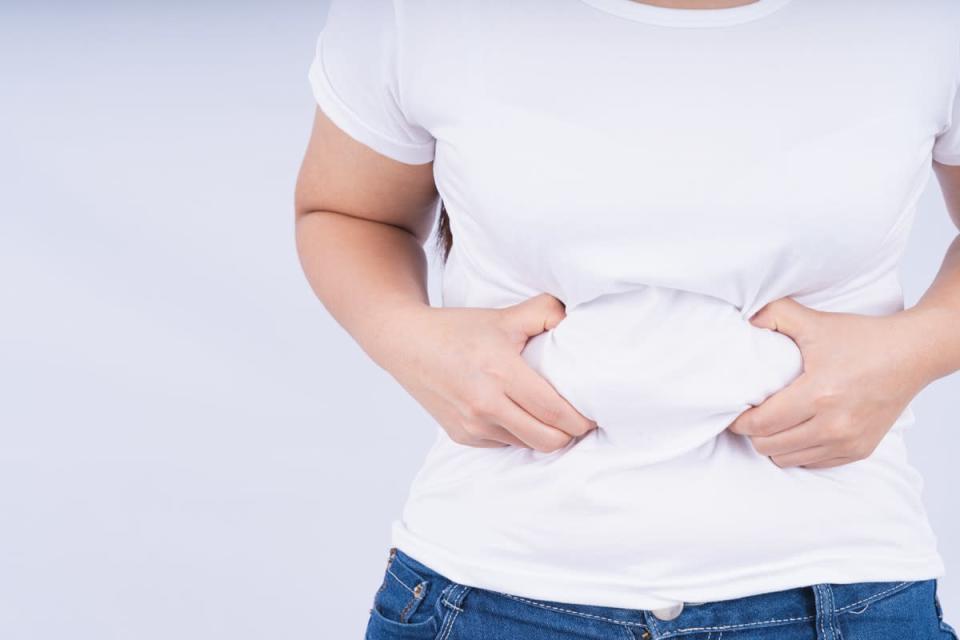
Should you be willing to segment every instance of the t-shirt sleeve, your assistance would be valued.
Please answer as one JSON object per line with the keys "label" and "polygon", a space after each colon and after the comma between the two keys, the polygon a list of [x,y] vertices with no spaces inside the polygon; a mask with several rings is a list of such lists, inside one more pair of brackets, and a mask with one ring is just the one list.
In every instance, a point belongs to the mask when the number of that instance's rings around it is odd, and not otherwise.
{"label": "t-shirt sleeve", "polygon": [[353,138],[385,156],[409,164],[420,164],[433,161],[436,140],[426,129],[409,118],[402,108],[398,67],[398,46],[400,42],[393,0],[332,0],[326,21],[317,39],[316,52],[307,74],[318,106],[338,127]]}
{"label": "t-shirt sleeve", "polygon": [[[942,164],[951,165],[960,165],[960,90],[960,86],[955,86],[953,96],[953,102],[948,114],[948,122],[945,128],[936,136],[932,154],[934,160]],[[960,81],[956,84],[960,85]]]}

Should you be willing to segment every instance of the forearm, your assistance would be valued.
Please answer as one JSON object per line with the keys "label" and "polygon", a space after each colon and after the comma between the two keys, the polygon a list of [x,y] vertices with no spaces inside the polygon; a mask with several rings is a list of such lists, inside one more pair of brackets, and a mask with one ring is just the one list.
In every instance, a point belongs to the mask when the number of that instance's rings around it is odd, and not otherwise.
{"label": "forearm", "polygon": [[933,283],[915,305],[900,314],[914,346],[918,368],[926,384],[960,370],[960,235],[951,244]]}
{"label": "forearm", "polygon": [[385,368],[389,365],[400,314],[429,308],[426,258],[422,245],[413,234],[396,226],[337,213],[321,211],[298,215],[296,223],[296,242],[300,263],[311,288],[332,316],[379,366]]}

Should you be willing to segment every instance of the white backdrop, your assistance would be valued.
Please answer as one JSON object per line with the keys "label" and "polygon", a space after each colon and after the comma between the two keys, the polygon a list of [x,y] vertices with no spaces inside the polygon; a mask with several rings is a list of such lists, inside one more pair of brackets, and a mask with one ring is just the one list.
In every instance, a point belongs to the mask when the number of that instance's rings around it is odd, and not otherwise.
{"label": "white backdrop", "polygon": [[[386,559],[390,527],[434,433],[430,417],[387,374],[372,364],[313,296],[298,265],[293,242],[292,191],[314,107],[305,75],[326,8],[324,2],[227,3],[211,2],[0,4],[0,444],[0,638],[7,640],[106,640],[359,638]],[[926,478],[925,499],[950,572],[940,585],[948,622],[960,623],[960,517],[955,510],[960,446],[960,375],[929,386],[915,405],[918,422],[909,436],[913,459]],[[911,305],[930,281],[954,232],[932,181],[917,221],[903,274]]]}

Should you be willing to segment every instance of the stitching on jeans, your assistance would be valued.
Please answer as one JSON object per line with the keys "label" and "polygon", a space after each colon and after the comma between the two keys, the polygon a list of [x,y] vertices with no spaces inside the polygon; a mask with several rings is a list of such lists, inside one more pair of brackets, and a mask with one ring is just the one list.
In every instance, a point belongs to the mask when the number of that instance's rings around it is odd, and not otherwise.
{"label": "stitching on jeans", "polygon": [[[814,586],[818,621],[820,632],[820,637],[824,640],[835,640],[832,627],[832,623],[827,622],[827,617],[834,614],[832,603],[832,589],[827,583],[821,583]],[[827,633],[828,629],[826,625],[830,625],[830,634],[828,638]]]}
{"label": "stitching on jeans", "polygon": [[415,594],[414,589],[413,589],[407,585],[388,567],[387,572],[391,575],[405,588],[410,592]]}
{"label": "stitching on jeans", "polygon": [[[664,639],[692,631],[721,631],[730,630],[747,628],[770,624],[808,621],[814,619],[816,616],[802,616],[800,617],[777,618],[738,624],[679,628],[663,635]],[[518,596],[501,592],[497,594],[543,608],[588,618],[596,619],[622,625],[648,627],[643,623],[617,620],[583,612],[553,606],[531,600]],[[835,610],[839,613],[868,602],[872,602],[911,583],[909,582],[901,582],[891,588]],[[822,620],[820,620],[821,634],[825,636]],[[651,621],[655,631],[656,629],[655,622]]]}
{"label": "stitching on jeans", "polygon": [[817,614],[819,618],[819,623],[821,635],[820,636],[823,640],[827,640],[824,630],[823,621],[825,616],[824,609],[825,604],[823,600],[824,596],[824,593],[821,585],[817,585],[818,593],[820,594],[819,605]]}
{"label": "stitching on jeans", "polygon": [[[459,612],[463,612],[463,609],[449,600],[449,594],[454,592],[457,587],[463,588],[469,590],[469,588],[459,583],[451,582],[444,590],[441,594],[440,598],[443,604]],[[462,600],[466,592],[465,590],[463,593],[454,598],[458,603]]]}
{"label": "stitching on jeans", "polygon": [[824,616],[825,630],[829,628],[831,640],[835,640],[835,627],[833,619],[836,614],[835,611],[835,605],[832,588],[829,584],[823,585],[828,606]]}
{"label": "stitching on jeans", "polygon": [[720,630],[718,631],[739,629],[775,623],[780,623],[808,621],[814,618],[813,616],[772,619],[731,625],[725,625],[698,627],[691,627],[679,628],[673,631],[664,634],[664,638],[675,636],[684,632],[695,631],[711,631]]}
{"label": "stitching on jeans", "polygon": [[873,595],[838,609],[837,610],[838,613],[851,609],[859,605],[870,603],[892,592],[902,589],[905,585],[909,585],[911,582],[901,582],[896,585],[882,592]]}
{"label": "stitching on jeans", "polygon": [[[451,618],[459,612],[455,611],[452,614],[448,611],[444,618],[436,640],[442,640],[447,636],[446,632],[451,622]],[[452,582],[441,592],[440,599],[444,604],[449,604],[446,598],[447,594],[457,586],[457,583]]]}
{"label": "stitching on jeans", "polygon": [[588,618],[601,620],[617,624],[634,626],[647,627],[644,623],[637,622],[623,621],[578,611],[557,607],[511,594],[500,592],[495,592],[501,595],[516,600],[524,602],[538,607]]}
{"label": "stitching on jeans", "polygon": [[827,624],[831,633],[831,637],[836,640],[836,636],[837,618],[835,596],[832,586],[828,584],[825,588],[828,595],[829,607]]}
{"label": "stitching on jeans", "polygon": [[458,608],[452,604],[447,600],[447,595],[459,584],[455,582],[451,582],[439,593],[438,599],[444,604],[452,608]]}
{"label": "stitching on jeans", "polygon": [[459,612],[462,612],[462,608],[452,603],[445,599],[443,602],[445,605]]}
{"label": "stitching on jeans", "polygon": [[[664,635],[665,638],[680,634],[681,632],[698,631],[728,630],[775,623],[799,622],[812,620],[816,616],[805,616],[803,617],[772,619],[733,625],[727,625],[700,627],[689,627],[679,628]],[[838,609],[837,612],[843,612],[859,605],[874,601],[888,594],[901,589],[906,585],[910,585],[912,583],[908,581],[899,583],[888,589]]]}
{"label": "stitching on jeans", "polygon": [[[453,613],[449,615],[447,624],[445,630],[442,630],[437,640],[446,640],[452,630],[455,621],[457,617],[463,610],[459,605],[467,593],[471,590],[471,586],[461,585],[457,583],[453,583],[453,585],[462,587],[461,592],[453,599],[457,601],[457,605],[452,604],[445,597],[443,601],[454,609]],[[454,590],[452,587],[451,592]]]}
{"label": "stitching on jeans", "polygon": [[[407,615],[414,605],[418,603],[424,594],[422,590],[419,597],[414,590],[414,598],[410,599],[400,614],[400,620],[405,621]],[[426,582],[421,582],[419,586],[424,587],[426,584]]]}
{"label": "stitching on jeans", "polygon": [[652,632],[653,636],[659,636],[660,634],[659,628],[658,628],[655,615],[649,616],[645,614],[645,618],[649,623],[649,627]]}
{"label": "stitching on jeans", "polygon": [[617,625],[616,627],[620,633],[620,638],[628,640],[636,640],[636,637],[632,631],[628,627],[620,625]]}

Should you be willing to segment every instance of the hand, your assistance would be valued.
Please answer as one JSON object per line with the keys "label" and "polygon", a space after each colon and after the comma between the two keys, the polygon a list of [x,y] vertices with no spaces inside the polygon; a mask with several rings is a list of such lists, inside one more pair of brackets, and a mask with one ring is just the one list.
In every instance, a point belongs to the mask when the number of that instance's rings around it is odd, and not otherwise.
{"label": "hand", "polygon": [[540,294],[518,304],[500,309],[448,307],[420,307],[400,316],[399,326],[390,328],[398,335],[390,360],[394,364],[384,367],[439,423],[456,443],[480,447],[500,447],[512,445],[550,452],[563,448],[574,438],[596,428],[596,423],[582,415],[519,355],[530,338],[554,327],[566,316],[562,302],[548,294]]}
{"label": "hand", "polygon": [[816,468],[837,466],[868,457],[912,399],[930,381],[917,358],[916,332],[907,311],[888,316],[872,316],[813,310],[788,297],[771,302],[751,318],[751,324],[783,333],[795,341],[803,355],[804,371],[790,385],[772,395],[759,405],[742,412],[727,428],[732,432],[749,436],[756,451],[769,457],[778,466]]}

